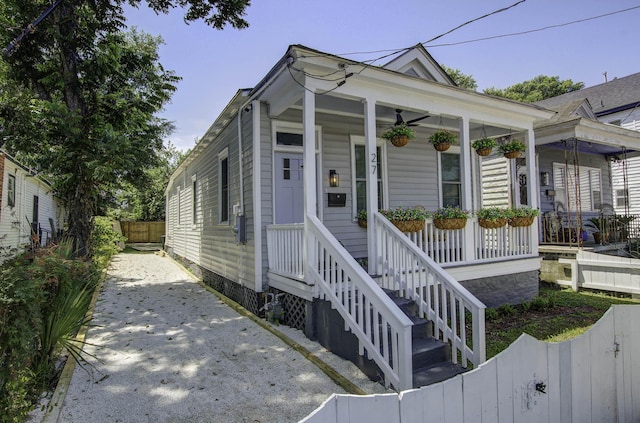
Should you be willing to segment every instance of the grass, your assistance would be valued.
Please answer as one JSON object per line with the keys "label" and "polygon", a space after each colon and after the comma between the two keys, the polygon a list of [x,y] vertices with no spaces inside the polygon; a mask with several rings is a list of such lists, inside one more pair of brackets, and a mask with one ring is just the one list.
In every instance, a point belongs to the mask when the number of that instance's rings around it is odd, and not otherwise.
{"label": "grass", "polygon": [[487,358],[491,358],[505,349],[523,333],[527,333],[537,339],[550,342],[562,342],[582,334],[601,318],[604,313],[614,304],[633,304],[640,305],[640,300],[623,297],[619,294],[597,292],[585,290],[576,293],[569,289],[561,288],[554,284],[541,283],[539,296],[531,302],[518,306],[503,306],[496,309],[487,309],[486,316],[486,334]]}

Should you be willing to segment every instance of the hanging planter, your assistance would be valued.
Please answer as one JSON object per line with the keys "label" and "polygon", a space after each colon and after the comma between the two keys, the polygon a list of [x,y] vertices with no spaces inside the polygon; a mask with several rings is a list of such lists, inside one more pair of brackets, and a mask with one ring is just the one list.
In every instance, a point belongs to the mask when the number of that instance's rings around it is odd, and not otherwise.
{"label": "hanging planter", "polygon": [[367,228],[367,211],[363,209],[363,210],[358,211],[356,217],[358,224],[361,228]]}
{"label": "hanging planter", "polygon": [[511,208],[511,216],[509,219],[509,225],[513,227],[523,227],[530,226],[533,222],[535,218],[540,215],[539,210],[526,206]]}
{"label": "hanging planter", "polygon": [[452,144],[456,142],[457,138],[455,134],[449,131],[445,130],[438,130],[429,137],[429,141],[434,147],[438,151],[442,152],[448,150]]}
{"label": "hanging planter", "polygon": [[412,139],[416,137],[414,131],[405,124],[401,123],[402,124],[395,125],[391,128],[384,132],[381,137],[391,142],[394,146],[399,147],[405,146]]}
{"label": "hanging planter", "polygon": [[384,210],[380,210],[380,213],[384,216],[395,226],[402,232],[406,233],[409,232],[417,232],[423,230],[425,227],[425,219],[429,216],[424,207],[418,206],[404,208],[400,206],[395,209]]}
{"label": "hanging planter", "polygon": [[436,228],[443,230],[457,230],[465,228],[469,213],[458,207],[452,207],[448,206],[448,207],[438,209],[433,215],[433,223]]}
{"label": "hanging planter", "polygon": [[471,142],[471,147],[476,150],[476,153],[480,156],[488,156],[492,151],[498,145],[494,138],[484,137]]}
{"label": "hanging planter", "polygon": [[499,148],[500,152],[508,159],[513,159],[519,157],[520,153],[526,151],[526,146],[523,141],[515,140],[511,140],[507,142],[500,145]]}
{"label": "hanging planter", "polygon": [[483,208],[475,212],[475,213],[478,218],[478,225],[486,229],[494,229],[502,227],[506,225],[508,221],[508,219],[512,214],[510,210],[496,207],[486,207],[488,208]]}

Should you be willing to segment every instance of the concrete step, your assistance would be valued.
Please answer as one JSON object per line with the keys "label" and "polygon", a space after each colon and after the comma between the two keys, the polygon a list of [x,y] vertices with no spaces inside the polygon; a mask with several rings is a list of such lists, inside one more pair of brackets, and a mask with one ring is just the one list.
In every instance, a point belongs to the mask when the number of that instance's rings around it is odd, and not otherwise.
{"label": "concrete step", "polygon": [[412,346],[412,358],[413,368],[416,369],[427,367],[436,364],[448,361],[449,359],[449,352],[450,350],[449,345],[434,338],[427,338],[423,339],[413,339]]}

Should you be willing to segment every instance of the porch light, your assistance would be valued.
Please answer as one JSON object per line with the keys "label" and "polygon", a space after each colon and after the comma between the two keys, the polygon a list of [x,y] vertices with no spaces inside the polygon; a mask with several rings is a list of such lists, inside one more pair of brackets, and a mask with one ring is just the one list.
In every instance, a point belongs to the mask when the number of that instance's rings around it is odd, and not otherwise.
{"label": "porch light", "polygon": [[332,168],[329,172],[329,183],[330,187],[339,187],[339,174],[333,169]]}

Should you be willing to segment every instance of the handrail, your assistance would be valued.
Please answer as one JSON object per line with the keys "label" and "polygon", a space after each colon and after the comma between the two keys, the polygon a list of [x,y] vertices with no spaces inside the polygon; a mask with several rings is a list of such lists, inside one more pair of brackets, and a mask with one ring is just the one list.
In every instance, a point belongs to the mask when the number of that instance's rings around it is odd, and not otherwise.
{"label": "handrail", "polygon": [[303,222],[295,224],[289,224],[267,225],[267,245],[268,263],[270,271],[301,280],[304,279],[304,269],[303,248],[304,226]]}
{"label": "handrail", "polygon": [[412,347],[411,332],[412,322],[396,305],[315,216],[308,214],[306,235],[311,237],[308,243],[306,274],[308,280],[312,277],[318,290],[317,294],[331,303],[345,321],[345,325],[359,340],[359,354],[367,353],[367,357],[375,361],[384,374],[386,386],[393,385],[397,390],[412,389]]}
{"label": "handrail", "polygon": [[[433,336],[451,344],[451,360],[457,364],[460,357],[462,367],[467,367],[470,361],[475,367],[486,360],[485,327],[485,305],[474,296],[464,287],[446,272],[407,237],[379,213],[374,214],[378,252],[377,273],[381,275],[383,288],[397,291],[399,296],[415,301],[418,305],[420,315],[433,323]],[[471,315],[471,336],[467,332],[467,310]]]}

